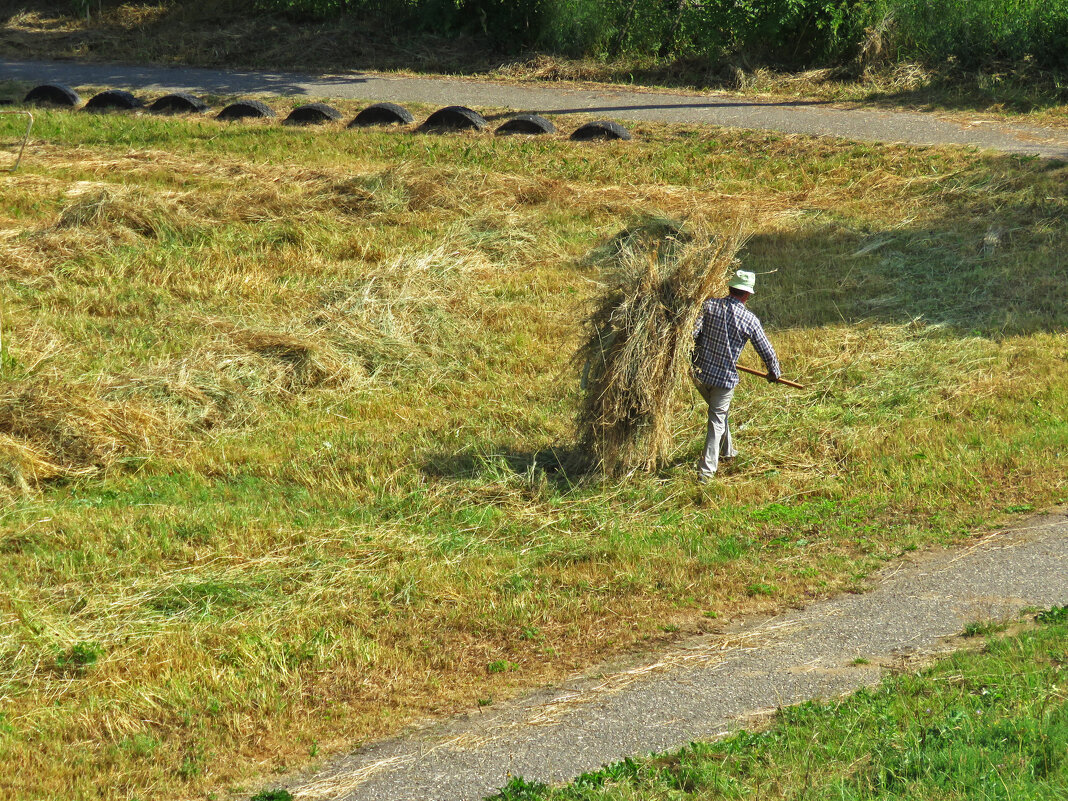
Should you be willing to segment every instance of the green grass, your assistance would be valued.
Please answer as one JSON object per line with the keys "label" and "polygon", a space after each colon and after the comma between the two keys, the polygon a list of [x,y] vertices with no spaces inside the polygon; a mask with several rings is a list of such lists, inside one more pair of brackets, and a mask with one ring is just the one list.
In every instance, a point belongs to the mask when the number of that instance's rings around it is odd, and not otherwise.
{"label": "green grass", "polygon": [[675,753],[626,760],[582,776],[569,785],[553,789],[518,777],[493,798],[499,801],[633,801],[748,798],[763,799],[849,799],[853,801],[884,799],[1063,799],[1068,793],[1068,707],[1063,690],[1068,673],[1068,629],[1060,606],[1059,619],[1010,637],[988,638],[981,652],[960,652],[918,673],[901,673],[837,702],[804,704],[779,710],[773,723],[762,731],[742,731],[716,743],[695,743]]}
{"label": "green grass", "polygon": [[[284,771],[424,716],[477,706],[639,645],[708,628],[715,617],[772,609],[863,584],[865,575],[904,551],[954,541],[1017,510],[1067,501],[1068,402],[1065,166],[1022,158],[743,132],[637,125],[635,142],[581,147],[567,141],[230,125],[210,121],[41,112],[23,169],[8,178],[0,210],[0,282],[6,362],[0,384],[0,783],[18,798],[188,796],[251,782],[266,769]],[[691,478],[705,424],[697,396],[680,398],[675,455],[662,471],[613,484],[566,472],[579,385],[571,357],[600,274],[587,255],[646,213],[699,217],[712,224],[743,218],[753,230],[744,261],[764,275],[753,308],[764,320],[785,368],[807,391],[745,381],[734,410],[742,456],[711,486]]]}
{"label": "green grass", "polygon": [[988,636],[1005,630],[1007,627],[1004,623],[976,621],[966,625],[962,633],[963,637],[973,637]]}

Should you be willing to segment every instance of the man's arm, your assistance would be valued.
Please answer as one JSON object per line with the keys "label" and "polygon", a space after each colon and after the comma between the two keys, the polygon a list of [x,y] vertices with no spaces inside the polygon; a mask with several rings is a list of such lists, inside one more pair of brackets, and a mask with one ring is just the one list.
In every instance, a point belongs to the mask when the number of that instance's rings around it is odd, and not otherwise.
{"label": "man's arm", "polygon": [[761,324],[757,322],[754,330],[751,335],[751,340],[755,348],[762,359],[768,371],[769,380],[777,380],[781,375],[781,369],[775,352],[763,329]]}

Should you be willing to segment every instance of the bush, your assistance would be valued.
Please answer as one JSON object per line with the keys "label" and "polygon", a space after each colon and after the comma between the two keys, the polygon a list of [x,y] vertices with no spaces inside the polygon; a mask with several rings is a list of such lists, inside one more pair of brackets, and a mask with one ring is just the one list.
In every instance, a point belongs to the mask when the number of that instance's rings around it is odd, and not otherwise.
{"label": "bush", "polygon": [[256,0],[257,9],[299,19],[325,19],[349,13],[428,31],[479,34],[503,51],[518,51],[534,47],[574,56],[616,56],[621,54],[700,57],[714,63],[729,58],[751,63],[797,68],[845,61],[853,56],[867,28],[883,28],[891,58],[941,62],[951,58],[967,69],[999,62],[1033,63],[1045,69],[1068,69],[1068,0],[734,0],[730,2],[699,2],[695,0]]}
{"label": "bush", "polygon": [[255,6],[258,11],[279,13],[296,21],[307,21],[325,19],[335,17],[348,10],[346,0],[256,0]]}
{"label": "bush", "polygon": [[895,59],[940,62],[952,59],[966,69],[984,68],[998,62],[1031,63],[1040,68],[1061,71],[1068,69],[1068,2],[1064,0],[877,0],[869,14],[870,18],[889,18],[892,55]]}
{"label": "bush", "polygon": [[541,14],[538,20],[539,25],[538,36],[533,43],[552,52],[575,56],[598,55],[607,52],[617,32],[617,21],[610,0],[544,0]]}
{"label": "bush", "polygon": [[[859,23],[863,17],[853,11],[859,3],[836,0],[739,0],[733,3],[678,3],[677,24],[673,30],[661,35],[659,53],[697,54],[712,59],[732,57],[754,62],[779,64],[785,66],[803,66],[820,61],[840,58],[854,47],[863,28]],[[641,50],[652,51],[646,44]]]}

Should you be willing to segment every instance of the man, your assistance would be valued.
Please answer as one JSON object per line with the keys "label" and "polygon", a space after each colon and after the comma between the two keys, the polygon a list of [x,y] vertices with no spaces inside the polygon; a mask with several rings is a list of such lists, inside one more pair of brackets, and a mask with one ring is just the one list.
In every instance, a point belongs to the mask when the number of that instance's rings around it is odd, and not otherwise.
{"label": "man", "polygon": [[708,404],[708,419],[705,449],[698,467],[700,480],[706,481],[716,474],[720,458],[729,459],[737,455],[729,430],[728,413],[734,390],[739,381],[736,365],[746,342],[751,341],[766,366],[769,381],[776,382],[781,374],[777,358],[758,318],[744,306],[755,292],[755,273],[739,270],[729,285],[729,294],[723,298],[709,298],[703,305],[694,328],[693,376],[697,389]]}

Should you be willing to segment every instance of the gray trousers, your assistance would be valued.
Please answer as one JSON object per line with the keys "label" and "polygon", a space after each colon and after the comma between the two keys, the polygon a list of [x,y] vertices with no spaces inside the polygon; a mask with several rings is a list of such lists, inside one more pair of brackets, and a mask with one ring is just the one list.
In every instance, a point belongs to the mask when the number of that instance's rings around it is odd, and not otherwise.
{"label": "gray trousers", "polygon": [[708,416],[706,440],[704,452],[697,468],[702,476],[709,477],[715,474],[721,457],[731,458],[737,455],[730,432],[728,414],[735,389],[726,389],[708,385],[695,381],[695,386],[708,405]]}

